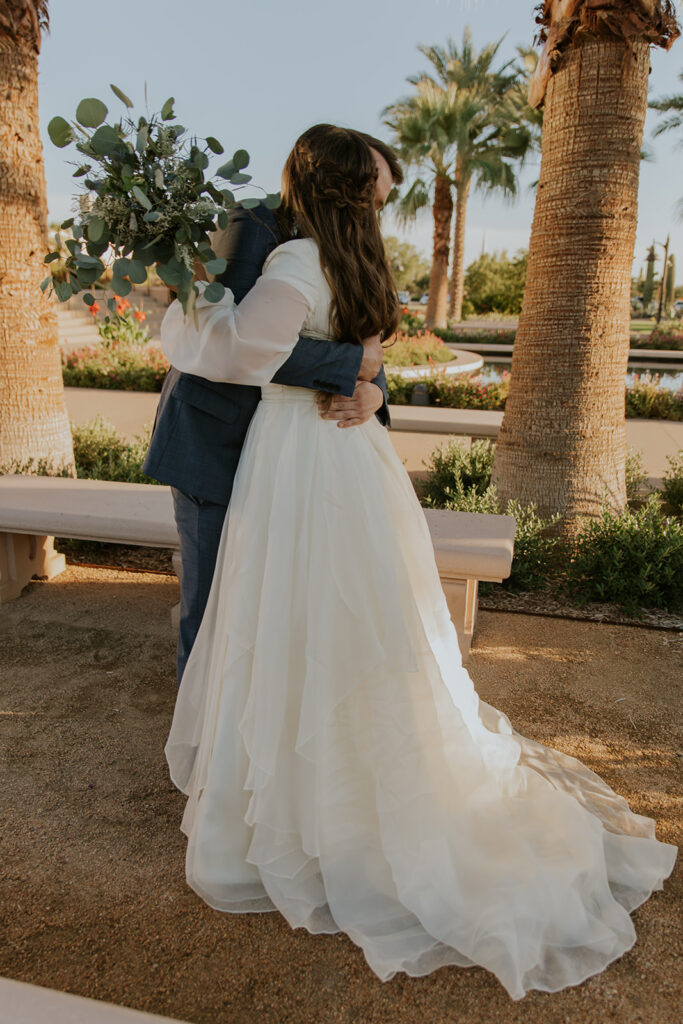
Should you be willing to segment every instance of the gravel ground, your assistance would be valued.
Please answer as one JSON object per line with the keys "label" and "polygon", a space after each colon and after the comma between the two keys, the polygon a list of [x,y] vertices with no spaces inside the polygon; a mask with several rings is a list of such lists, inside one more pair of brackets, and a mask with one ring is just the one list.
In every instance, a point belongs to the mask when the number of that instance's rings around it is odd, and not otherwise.
{"label": "gravel ground", "polygon": [[[224,916],[206,907],[184,884],[184,840],[179,830],[183,799],[168,780],[163,754],[174,698],[174,640],[168,612],[177,599],[177,583],[171,576],[71,566],[53,582],[31,584],[20,599],[0,609],[0,717],[4,753],[0,765],[2,975],[203,1024],[559,1024],[668,1024],[681,1019],[678,920],[681,872],[635,914],[639,942],[619,962],[578,988],[553,995],[533,993],[516,1004],[484,970],[445,968],[422,980],[399,976],[382,985],[369,970],[359,950],[344,936],[314,936],[291,930],[278,915]],[[520,731],[582,758],[627,798],[635,810],[656,818],[659,837],[675,843],[680,835],[680,727],[676,719],[683,665],[683,641],[671,631],[482,611],[469,668],[483,697],[507,712]]]}

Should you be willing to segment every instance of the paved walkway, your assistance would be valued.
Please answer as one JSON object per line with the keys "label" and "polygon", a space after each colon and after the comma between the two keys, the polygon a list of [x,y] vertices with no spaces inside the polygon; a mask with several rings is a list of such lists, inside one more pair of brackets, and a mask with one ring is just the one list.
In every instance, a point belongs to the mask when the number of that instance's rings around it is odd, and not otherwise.
{"label": "paved walkway", "polygon": [[[391,434],[396,450],[410,472],[421,472],[425,458],[451,435],[466,437],[477,436],[496,438],[503,413],[471,410],[432,409],[423,407],[393,406],[391,410],[393,428]],[[101,415],[112,423],[124,437],[131,439],[153,423],[159,395],[141,392],[126,392],[79,388],[66,388],[68,413],[74,423],[80,424]],[[629,446],[641,452],[646,474],[652,486],[658,486],[668,466],[667,455],[674,455],[683,448],[683,422],[627,419],[627,438]]]}

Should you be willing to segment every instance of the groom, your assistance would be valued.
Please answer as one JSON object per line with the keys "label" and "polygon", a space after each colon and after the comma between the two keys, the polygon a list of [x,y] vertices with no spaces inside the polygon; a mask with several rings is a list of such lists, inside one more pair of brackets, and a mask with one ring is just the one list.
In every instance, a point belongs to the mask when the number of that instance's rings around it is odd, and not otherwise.
{"label": "groom", "polygon": [[[211,586],[222,529],[246,432],[261,397],[260,388],[228,383],[217,383],[170,368],[162,390],[150,444],[143,468],[148,475],[171,486],[182,561],[180,617],[177,657],[178,684],[181,678],[201,622]],[[389,423],[380,339],[370,338],[358,345],[301,336],[290,356],[273,378],[274,383],[313,389],[330,396],[321,402],[321,414],[346,426],[359,425],[376,414],[383,424]],[[254,210],[234,209],[226,230],[214,236],[215,255],[227,258],[227,268],[218,280],[232,290],[237,304],[257,281],[267,256],[280,242],[274,214],[262,205]],[[380,209],[394,184],[401,184],[403,174],[394,152],[384,142],[358,132],[371,149],[379,170],[374,201]]]}

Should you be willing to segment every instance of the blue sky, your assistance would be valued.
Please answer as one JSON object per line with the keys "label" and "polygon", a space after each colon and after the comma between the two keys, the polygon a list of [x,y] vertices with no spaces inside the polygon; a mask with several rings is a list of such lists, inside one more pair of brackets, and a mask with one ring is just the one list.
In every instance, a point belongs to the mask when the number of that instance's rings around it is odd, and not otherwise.
{"label": "blue sky", "polygon": [[[450,35],[460,42],[465,24],[472,28],[475,45],[481,47],[505,35],[500,57],[514,56],[516,44],[530,45],[534,34],[534,0],[253,0],[203,0],[202,4],[185,0],[117,0],[116,4],[82,6],[73,2],[52,0],[50,33],[44,39],[40,62],[40,111],[51,219],[69,216],[74,183],[67,150],[57,150],[47,138],[46,125],[56,113],[71,120],[80,98],[99,95],[116,117],[122,108],[108,87],[112,81],[134,99],[136,111],[144,111],[143,89],[147,81],[150,108],[157,111],[168,96],[175,96],[178,120],[199,136],[216,135],[229,153],[238,147],[249,150],[254,180],[269,190],[277,190],[281,166],[297,135],[312,124],[323,120],[355,127],[390,139],[381,122],[381,109],[411,91],[405,79],[427,65],[417,48],[418,43],[443,45]],[[650,143],[655,159],[642,165],[636,268],[652,238],[663,242],[670,231],[679,269],[678,280],[683,279],[683,223],[676,220],[675,203],[683,194],[683,148],[675,149],[673,136]],[[527,185],[537,177],[538,167],[531,164],[523,173],[519,199],[513,205],[495,197],[472,196],[468,208],[466,258],[469,263],[483,249],[513,251],[528,244],[534,198]],[[683,69],[683,39],[668,53],[652,49],[651,95],[656,96],[681,90],[678,73]],[[413,227],[398,232],[428,254],[431,250],[431,222],[427,213]],[[656,120],[650,112],[646,124],[646,140]]]}

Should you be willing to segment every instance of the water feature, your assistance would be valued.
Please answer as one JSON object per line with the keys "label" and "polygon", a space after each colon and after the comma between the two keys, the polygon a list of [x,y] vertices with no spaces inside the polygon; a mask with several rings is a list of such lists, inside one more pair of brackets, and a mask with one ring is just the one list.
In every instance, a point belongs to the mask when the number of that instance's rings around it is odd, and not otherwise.
{"label": "water feature", "polygon": [[[632,386],[637,375],[642,380],[646,375],[654,379],[659,378],[659,386],[673,392],[683,389],[683,365],[676,364],[665,368],[658,366],[635,364],[629,363],[625,382],[627,386]],[[498,360],[494,362],[485,361],[481,371],[481,378],[484,383],[491,383],[499,381],[503,373],[510,371],[510,361]]]}

